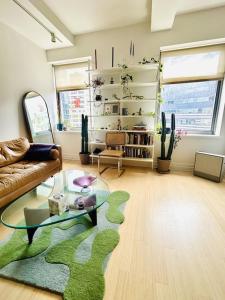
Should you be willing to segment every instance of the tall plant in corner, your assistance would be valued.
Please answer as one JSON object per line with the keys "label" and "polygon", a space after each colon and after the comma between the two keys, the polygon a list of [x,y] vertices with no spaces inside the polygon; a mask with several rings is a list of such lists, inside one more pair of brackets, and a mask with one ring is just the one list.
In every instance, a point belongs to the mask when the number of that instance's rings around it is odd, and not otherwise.
{"label": "tall plant in corner", "polygon": [[163,113],[162,111],[161,118],[162,125],[161,130],[161,154],[159,158],[158,156],[158,162],[157,171],[160,173],[165,173],[169,172],[169,170],[172,154],[175,147],[176,136],[175,133],[175,113],[171,114],[171,130],[169,144],[167,154],[166,156],[166,148],[165,146],[167,129],[166,126],[166,119],[164,111]]}
{"label": "tall plant in corner", "polygon": [[82,114],[81,119],[81,152],[79,154],[81,163],[84,164],[89,164],[90,158],[90,154],[88,150],[88,115],[84,116],[84,114]]}

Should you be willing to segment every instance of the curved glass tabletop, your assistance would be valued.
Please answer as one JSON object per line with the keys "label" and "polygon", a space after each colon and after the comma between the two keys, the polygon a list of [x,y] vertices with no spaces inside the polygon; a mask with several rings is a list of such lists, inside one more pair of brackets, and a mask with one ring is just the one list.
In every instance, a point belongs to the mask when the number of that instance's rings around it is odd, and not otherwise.
{"label": "curved glass tabletop", "polygon": [[[101,179],[97,177],[96,179],[88,189],[85,189],[73,183],[74,179],[83,176],[87,176],[91,174],[80,170],[65,170],[67,171],[62,171],[41,184],[32,190],[17,199],[7,207],[6,207],[1,216],[1,220],[3,224],[9,227],[19,229],[25,229],[41,227],[77,218],[83,215],[87,214],[91,215],[91,212],[95,211],[99,207],[106,201],[109,195],[109,189],[107,184]],[[57,193],[62,193],[67,204],[74,203],[74,200],[80,196],[86,196],[96,194],[96,204],[86,209],[79,210],[77,209],[70,209],[64,212],[60,215],[54,215],[50,216],[48,198]],[[24,213],[24,209],[30,211],[29,220],[25,219]]]}

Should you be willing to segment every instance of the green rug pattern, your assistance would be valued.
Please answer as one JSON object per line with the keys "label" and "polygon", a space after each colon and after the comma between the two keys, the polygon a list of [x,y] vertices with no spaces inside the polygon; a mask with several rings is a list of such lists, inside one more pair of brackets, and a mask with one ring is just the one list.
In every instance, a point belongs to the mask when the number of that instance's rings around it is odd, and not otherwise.
{"label": "green rug pattern", "polygon": [[63,298],[67,300],[99,300],[103,299],[104,293],[104,269],[106,265],[107,259],[119,241],[118,226],[124,221],[124,217],[121,211],[123,205],[129,198],[129,193],[122,191],[116,191],[111,194],[103,205],[98,209],[98,225],[93,227],[88,217],[82,217],[79,219],[40,228],[36,233],[32,245],[27,244],[26,230],[16,230],[10,239],[0,244],[0,276],[12,279],[63,294]]}

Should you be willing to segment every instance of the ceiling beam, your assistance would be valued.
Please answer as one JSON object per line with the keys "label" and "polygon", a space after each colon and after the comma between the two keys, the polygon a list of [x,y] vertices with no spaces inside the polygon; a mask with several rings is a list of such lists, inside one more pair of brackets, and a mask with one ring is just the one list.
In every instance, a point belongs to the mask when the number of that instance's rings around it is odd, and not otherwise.
{"label": "ceiling beam", "polygon": [[[57,34],[65,39],[67,39],[67,41],[71,43],[71,46],[74,45],[74,36],[69,30],[60,20],[45,3],[41,0],[28,0],[33,7],[33,8],[43,21],[49,24],[49,26],[53,26],[54,27],[56,32],[54,32],[57,36]],[[27,0],[18,0],[21,1],[26,1],[27,3]]]}
{"label": "ceiling beam", "polygon": [[6,0],[2,1],[0,0],[0,22],[1,22],[10,27],[20,34],[27,38],[43,49],[49,49],[56,48],[69,47],[74,46],[74,36],[68,29],[42,0]]}
{"label": "ceiling beam", "polygon": [[152,0],[151,21],[151,31],[153,32],[157,31],[168,30],[172,28],[179,5],[179,0]]}

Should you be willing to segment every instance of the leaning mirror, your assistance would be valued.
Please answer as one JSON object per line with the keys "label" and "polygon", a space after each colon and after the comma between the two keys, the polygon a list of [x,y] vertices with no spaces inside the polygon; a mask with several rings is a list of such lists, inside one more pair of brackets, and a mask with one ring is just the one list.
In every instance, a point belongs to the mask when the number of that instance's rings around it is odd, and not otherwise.
{"label": "leaning mirror", "polygon": [[54,142],[51,125],[47,106],[45,101],[39,93],[32,91],[25,94],[23,100],[23,109],[27,126],[32,142],[39,143],[54,143]]}

